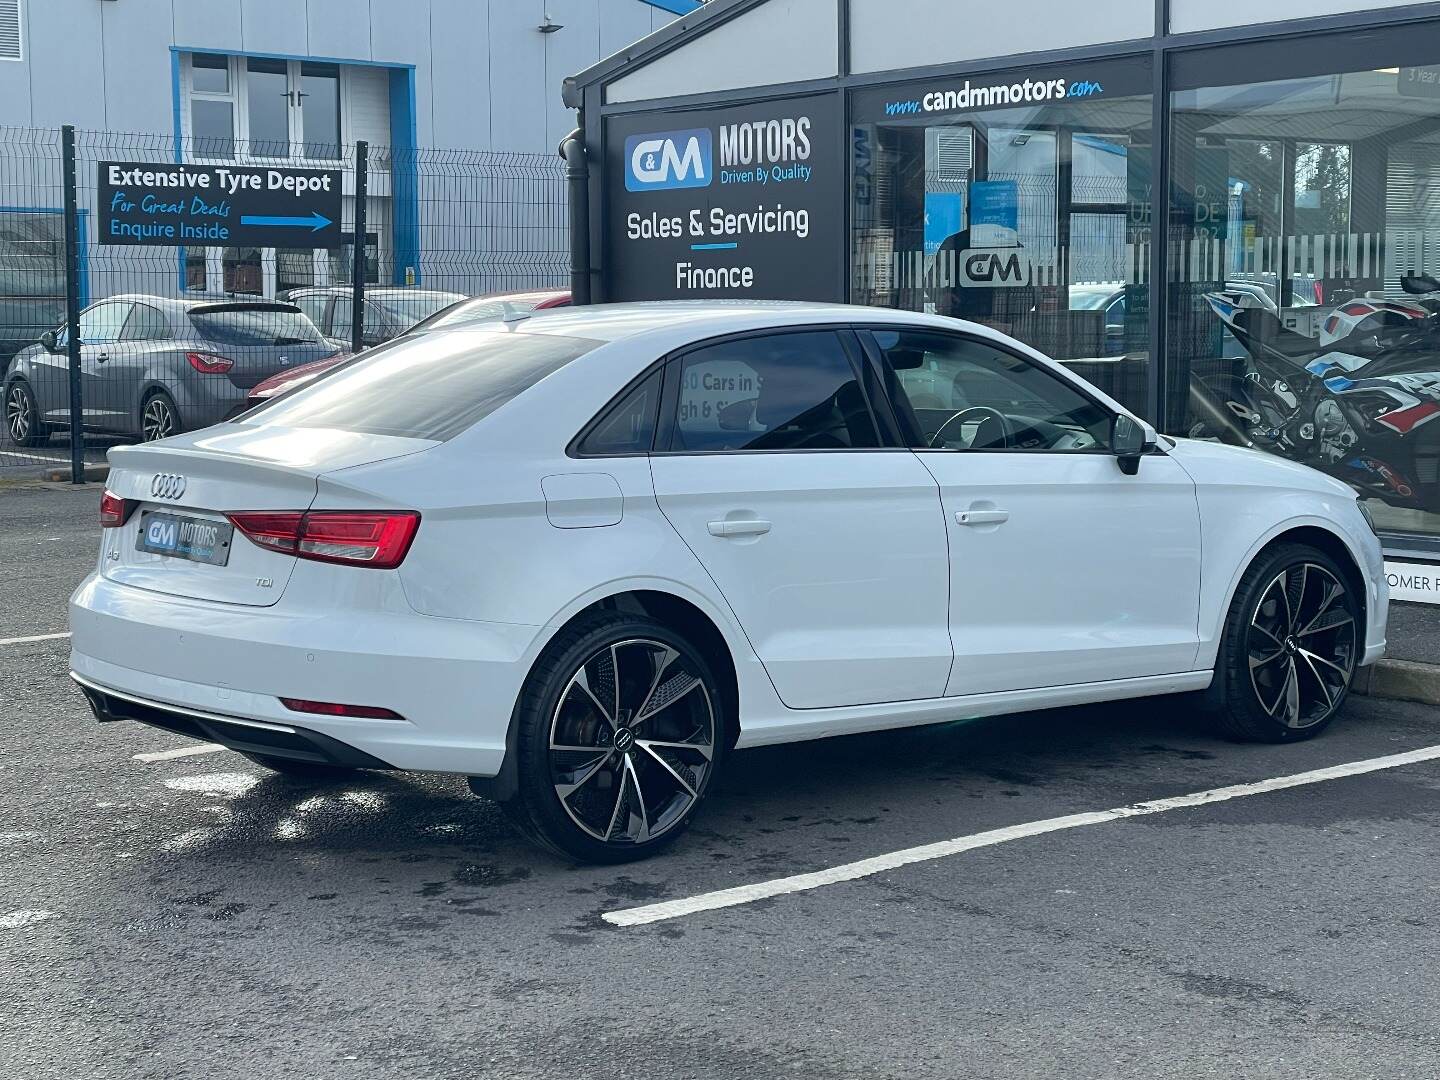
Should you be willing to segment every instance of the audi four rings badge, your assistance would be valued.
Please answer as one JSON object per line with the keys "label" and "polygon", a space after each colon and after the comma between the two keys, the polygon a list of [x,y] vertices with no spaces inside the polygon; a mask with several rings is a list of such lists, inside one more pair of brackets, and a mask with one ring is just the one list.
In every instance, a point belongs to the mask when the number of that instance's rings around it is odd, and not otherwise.
{"label": "audi four rings badge", "polygon": [[152,496],[159,498],[172,500],[180,498],[184,494],[186,487],[186,480],[183,475],[159,473],[154,475],[150,488]]}

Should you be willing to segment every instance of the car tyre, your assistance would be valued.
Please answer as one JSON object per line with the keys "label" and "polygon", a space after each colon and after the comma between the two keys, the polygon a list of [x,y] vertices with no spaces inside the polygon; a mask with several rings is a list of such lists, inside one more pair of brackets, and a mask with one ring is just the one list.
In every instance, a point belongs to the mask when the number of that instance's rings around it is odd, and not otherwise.
{"label": "car tyre", "polygon": [[316,783],[342,781],[353,776],[355,769],[343,766],[301,761],[287,758],[252,752],[240,751],[243,757],[269,770],[293,779]]}
{"label": "car tyre", "polygon": [[183,430],[178,409],[170,395],[162,390],[154,390],[147,395],[142,405],[140,434],[142,442],[151,442],[178,434]]}
{"label": "car tyre", "polygon": [[1214,693],[1210,696],[1211,713],[1220,733],[1237,740],[1279,743],[1312,738],[1330,726],[1345,700],[1362,651],[1360,604],[1349,576],[1328,554],[1306,545],[1285,543],[1261,554],[1242,576],[1227,616],[1216,666]]}
{"label": "car tyre", "polygon": [[516,710],[517,793],[502,805],[523,834],[563,858],[591,863],[617,863],[648,857],[669,845],[684,831],[711,786],[726,749],[724,705],[719,686],[701,650],[682,633],[650,617],[602,611],[583,618],[560,632],[545,650],[528,677]]}
{"label": "car tyre", "polygon": [[41,420],[37,400],[27,382],[17,378],[10,383],[5,395],[5,413],[6,435],[13,444],[23,447],[39,447],[49,442],[51,435],[51,428]]}

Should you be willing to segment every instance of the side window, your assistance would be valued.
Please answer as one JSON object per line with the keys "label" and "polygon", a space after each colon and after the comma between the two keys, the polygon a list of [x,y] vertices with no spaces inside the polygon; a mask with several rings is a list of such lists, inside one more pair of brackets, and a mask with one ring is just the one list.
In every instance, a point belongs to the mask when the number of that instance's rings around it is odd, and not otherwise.
{"label": "side window", "polygon": [[872,336],[884,358],[884,374],[898,409],[910,412],[921,436],[916,446],[937,449],[968,450],[1080,451],[1108,448],[1112,414],[1037,364],[978,339],[924,331],[874,330]]}
{"label": "side window", "polygon": [[577,448],[578,453],[585,456],[607,456],[649,453],[654,435],[661,381],[658,369],[610,408],[587,434]]}
{"label": "side window", "polygon": [[292,302],[319,328],[323,328],[324,310],[328,301],[327,297],[323,295],[308,295],[297,298]]}
{"label": "side window", "polygon": [[156,340],[170,337],[171,333],[168,321],[158,309],[145,304],[136,304],[124,326],[121,334],[122,340]]}
{"label": "side window", "polygon": [[[348,338],[352,330],[353,308],[353,298],[347,296],[336,299],[332,312],[331,332],[332,336]],[[385,328],[383,316],[377,306],[366,300],[364,307],[362,334],[367,343],[378,343]]]}
{"label": "side window", "polygon": [[681,357],[673,366],[679,383],[672,451],[768,450],[829,450],[879,447],[875,425],[854,370],[836,334],[820,331],[751,337],[700,348]]}
{"label": "side window", "polygon": [[81,343],[85,345],[112,343],[120,340],[120,334],[132,307],[130,303],[109,302],[96,305],[82,313],[80,320],[80,331]]}

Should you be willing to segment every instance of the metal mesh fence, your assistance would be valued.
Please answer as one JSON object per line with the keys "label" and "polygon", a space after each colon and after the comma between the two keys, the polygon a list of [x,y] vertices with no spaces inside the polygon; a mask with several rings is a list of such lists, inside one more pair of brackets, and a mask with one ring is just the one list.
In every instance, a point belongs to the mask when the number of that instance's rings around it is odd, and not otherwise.
{"label": "metal mesh fence", "polygon": [[[63,166],[63,131],[0,127],[0,369],[3,373],[4,424],[0,434],[0,465],[69,466],[74,456],[100,461],[111,444],[205,428],[243,410],[271,377],[398,336],[436,310],[466,297],[551,289],[559,300],[569,281],[564,167],[546,155],[410,149],[351,143],[343,146],[177,140],[169,136],[74,130],[73,172]],[[234,198],[214,187],[170,194],[113,182],[182,164],[191,172],[250,171],[261,177],[322,170],[338,182],[338,196],[312,227],[309,205],[296,200],[294,212],[247,214],[243,189]],[[66,260],[67,187],[73,196],[74,266]],[[81,428],[71,440],[71,374],[80,394]],[[79,314],[74,329],[67,324],[67,281]]]}

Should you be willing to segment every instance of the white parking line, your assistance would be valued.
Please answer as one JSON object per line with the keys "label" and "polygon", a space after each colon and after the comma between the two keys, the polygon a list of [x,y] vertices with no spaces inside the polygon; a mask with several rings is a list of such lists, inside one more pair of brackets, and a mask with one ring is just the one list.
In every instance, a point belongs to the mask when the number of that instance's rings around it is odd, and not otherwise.
{"label": "white parking line", "polygon": [[0,457],[15,457],[30,461],[45,462],[57,464],[68,464],[70,459],[29,452],[11,451],[0,451]]}
{"label": "white parking line", "polygon": [[1358,761],[1300,773],[1110,809],[1041,820],[906,849],[818,871],[740,886],[635,908],[604,912],[601,918],[615,926],[635,926],[748,903],[866,877],[922,861],[928,861],[1028,837],[1128,818],[1211,804],[1249,796],[1385,770],[1440,758],[1440,746],[1431,746],[1403,753]]}
{"label": "white parking line", "polygon": [[53,633],[6,638],[0,638],[0,646],[62,639],[71,637],[70,632],[57,632]]}
{"label": "white parking line", "polygon": [[132,760],[149,763],[212,753],[222,751],[225,747],[218,744],[203,743],[192,746],[187,746],[159,752],[145,753],[134,755]]}

